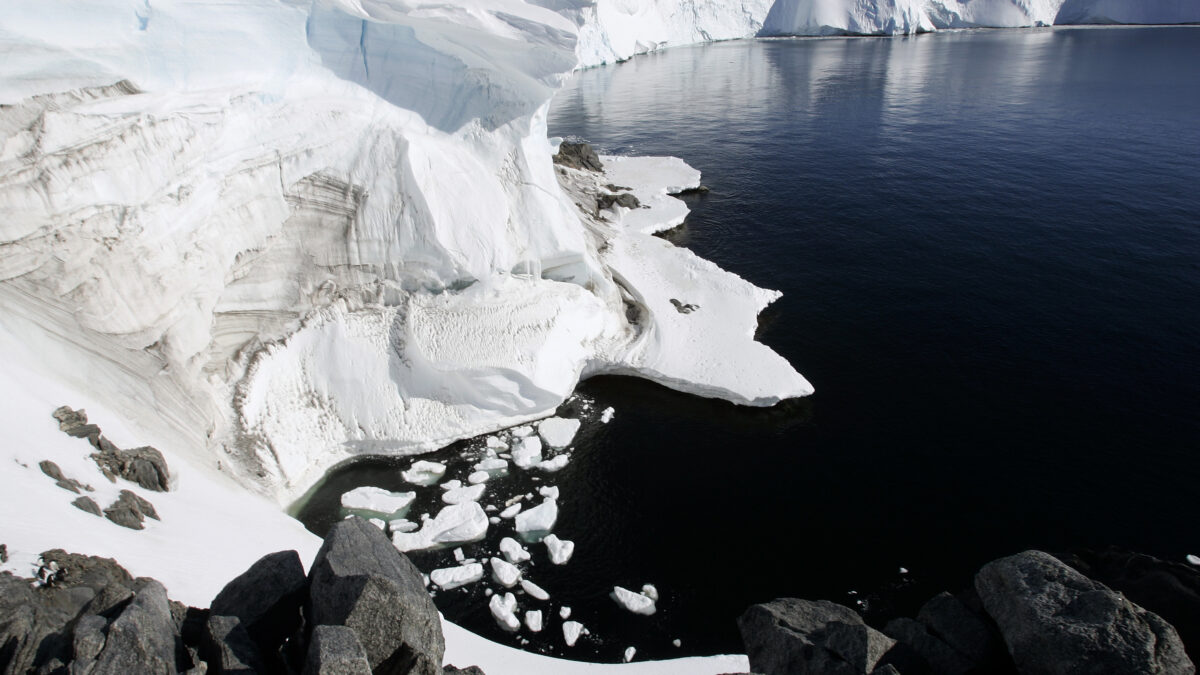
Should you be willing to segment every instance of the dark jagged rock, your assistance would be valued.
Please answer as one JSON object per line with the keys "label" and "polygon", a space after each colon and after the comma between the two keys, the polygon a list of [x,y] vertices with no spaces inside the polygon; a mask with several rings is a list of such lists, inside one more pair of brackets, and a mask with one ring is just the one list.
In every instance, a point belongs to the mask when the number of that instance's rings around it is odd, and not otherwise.
{"label": "dark jagged rock", "polygon": [[47,460],[42,460],[38,465],[42,472],[47,476],[56,481],[56,485],[66,490],[79,494],[83,488],[83,484],[76,480],[67,478],[62,472],[60,467],[54,462]]}
{"label": "dark jagged rock", "polygon": [[269,672],[258,648],[238,618],[230,616],[211,615],[206,624],[206,630],[200,652],[201,657],[208,664],[208,670],[216,675],[229,674],[246,675]]}
{"label": "dark jagged rock", "polygon": [[128,490],[122,490],[119,495],[118,500],[104,510],[105,517],[117,524],[130,529],[141,530],[143,526],[144,518],[149,517],[159,521],[159,516],[151,503],[132,492]]}
{"label": "dark jagged rock", "polygon": [[886,635],[911,648],[938,675],[963,675],[971,670],[974,664],[969,661],[941,639],[929,633],[924,625],[914,620],[901,617],[888,622],[883,631]]}
{"label": "dark jagged rock", "polygon": [[987,612],[996,622],[1019,671],[1033,675],[1041,674],[1164,673],[1186,675],[1196,672],[1174,628],[1157,615],[1143,609],[1103,585],[1084,576],[1047,553],[1027,551],[986,564],[976,576],[975,586]]}
{"label": "dark jagged rock", "polygon": [[371,675],[371,669],[367,654],[354,631],[346,626],[319,625],[312,630],[303,675]]}
{"label": "dark jagged rock", "polygon": [[[77,621],[73,633],[72,652],[74,660],[85,664],[95,661],[105,644],[105,630],[108,623],[103,617],[96,615],[87,615]],[[78,667],[74,670],[82,671],[83,667]]]}
{"label": "dark jagged rock", "polygon": [[597,197],[597,209],[600,210],[611,208],[614,204],[627,208],[632,209],[640,208],[641,204],[637,197],[629,193],[621,194],[602,194]]}
{"label": "dark jagged rock", "polygon": [[963,600],[948,593],[944,592],[935,596],[921,607],[917,618],[928,630],[962,655],[977,668],[984,669],[1002,664],[1007,658],[999,633],[989,618],[971,610]]}
{"label": "dark jagged rock", "polygon": [[679,313],[686,314],[691,313],[699,308],[699,306],[691,303],[684,303],[675,298],[671,298],[670,301]]}
{"label": "dark jagged rock", "polygon": [[420,573],[410,561],[394,548],[383,532],[363,519],[355,517],[342,521],[332,526],[311,568],[308,610],[306,616],[312,625],[344,625],[354,630],[367,654],[373,672],[379,675],[414,673],[418,675],[434,675],[441,672],[444,641],[436,608],[426,590]]}
{"label": "dark jagged rock", "polygon": [[599,172],[603,171],[603,164],[590,144],[563,141],[560,145],[558,153],[553,158],[554,163],[572,168]]}
{"label": "dark jagged rock", "polygon": [[163,492],[168,491],[170,479],[166,462],[160,451],[150,446],[146,446],[127,450],[120,450],[100,436],[101,443],[97,446],[98,452],[92,454],[92,458],[107,476],[114,476],[126,479],[148,490]]}
{"label": "dark jagged rock", "polygon": [[629,187],[619,186],[611,183],[604,186],[604,187],[611,192],[627,192],[633,189]]}
{"label": "dark jagged rock", "polygon": [[71,502],[73,506],[91,514],[102,517],[103,513],[100,507],[91,497],[85,496],[81,496]]}
{"label": "dark jagged rock", "polygon": [[1200,570],[1186,564],[1161,560],[1148,555],[1112,548],[1099,551],[1080,550],[1068,555],[1055,556],[1081,573],[1125,595],[1133,602],[1165,619],[1176,629],[1194,664],[1200,657]]}
{"label": "dark jagged rock", "polygon": [[67,406],[61,406],[51,414],[59,423],[59,429],[70,436],[78,438],[89,438],[100,435],[99,426],[88,423],[86,412],[82,409],[76,411]]}
{"label": "dark jagged rock", "polygon": [[287,638],[295,633],[301,623],[301,609],[307,594],[308,585],[303,566],[296,551],[283,551],[267,555],[255,562],[246,572],[229,582],[211,602],[211,611],[215,614],[237,617],[264,654],[275,654]]}
{"label": "dark jagged rock", "polygon": [[448,665],[444,667],[443,672],[447,675],[486,675],[483,670],[476,666],[469,666],[465,668],[458,668],[452,665]]}
{"label": "dark jagged rock", "polygon": [[165,588],[159,582],[152,579],[144,579],[137,582],[132,600],[109,625],[104,646],[94,661],[90,671],[91,675],[127,675],[134,672],[155,673],[176,673],[178,642]]}
{"label": "dark jagged rock", "polygon": [[8,562],[8,552],[6,544],[0,544],[0,563]]}
{"label": "dark jagged rock", "polygon": [[739,618],[738,623],[752,671],[767,675],[790,674],[864,675],[873,671],[895,644],[893,640],[865,624],[860,616],[849,608],[826,601],[811,601],[788,598],[752,606]]}

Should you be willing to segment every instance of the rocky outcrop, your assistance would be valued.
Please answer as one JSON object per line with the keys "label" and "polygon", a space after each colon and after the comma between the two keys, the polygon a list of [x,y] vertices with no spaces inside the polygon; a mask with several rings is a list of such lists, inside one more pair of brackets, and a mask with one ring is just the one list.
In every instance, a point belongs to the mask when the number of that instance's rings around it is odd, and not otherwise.
{"label": "rocky outcrop", "polygon": [[[91,456],[104,475],[114,482],[119,477],[152,491],[169,491],[170,476],[166,462],[160,451],[150,446],[122,450],[102,435],[99,426],[89,423],[84,409],[74,410],[67,406],[61,406],[51,414],[58,421],[60,430],[73,437],[86,438],[96,451]],[[62,483],[66,481],[52,462],[42,462],[42,470],[57,481],[66,489],[78,490]],[[47,471],[47,463],[57,472],[57,476]]]}
{"label": "rocky outcrop", "polygon": [[160,520],[156,510],[150,502],[128,490],[122,490],[114,503],[104,510],[105,517],[114,523],[130,529],[141,530],[146,517]]}
{"label": "rocky outcrop", "polygon": [[150,578],[134,579],[113,560],[52,551],[45,552],[36,579],[24,579],[0,573],[0,675],[42,673],[81,675],[144,673],[318,673],[322,675],[345,675],[369,673],[424,674],[441,673],[444,644],[439,617],[418,570],[373,525],[356,518],[333,527],[307,578],[297,554],[292,550],[263,557],[221,591],[208,611],[190,608],[169,600],[162,584]]}
{"label": "rocky outcrop", "polygon": [[377,674],[404,673],[431,675],[441,672],[444,644],[437,610],[425,589],[419,570],[396,549],[381,530],[361,518],[353,518],[337,523],[329,532],[312,565],[307,615],[311,625],[344,625],[354,630],[367,654],[373,672]]}
{"label": "rocky outcrop", "polygon": [[883,658],[895,644],[894,640],[865,624],[860,616],[849,608],[826,601],[810,601],[798,599],[780,599],[750,607],[738,621],[752,671],[769,675],[776,673],[804,674],[853,675],[873,672]]}
{"label": "rocky outcrop", "polygon": [[1196,672],[1174,628],[1160,617],[1134,604],[1120,594],[1085,576],[1048,554],[1037,551],[1027,551],[986,564],[976,576],[975,586],[988,613],[996,622],[1020,672],[1034,674],[1168,673],[1184,675]]}
{"label": "rocky outcrop", "polygon": [[590,144],[564,141],[560,144],[558,153],[553,156],[554,163],[571,168],[599,172],[603,171],[603,165],[594,149]]}
{"label": "rocky outcrop", "polygon": [[[899,617],[888,622],[880,635],[865,624],[854,611],[833,603],[786,599],[751,607],[739,622],[752,670],[766,675],[812,673],[975,675],[996,674],[1065,675],[1111,673],[1152,673],[1188,675],[1196,672],[1175,629],[1165,620],[1045,552],[1029,551],[986,564],[975,577],[975,587],[956,596],[942,592],[924,604],[915,619]],[[1137,590],[1151,602],[1160,603],[1181,617],[1195,616],[1200,576],[1185,566],[1158,561],[1145,555],[1112,553],[1066,558],[1082,569],[1096,570]]]}

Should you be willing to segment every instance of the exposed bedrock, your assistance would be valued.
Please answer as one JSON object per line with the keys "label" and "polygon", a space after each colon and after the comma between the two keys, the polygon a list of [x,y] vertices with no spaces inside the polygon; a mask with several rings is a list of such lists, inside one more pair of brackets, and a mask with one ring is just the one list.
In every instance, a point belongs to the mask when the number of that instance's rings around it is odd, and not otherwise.
{"label": "exposed bedrock", "polygon": [[0,674],[53,673],[275,673],[432,675],[443,671],[444,640],[438,615],[419,572],[375,526],[355,517],[332,528],[307,577],[294,550],[266,555],[225,586],[207,610],[186,607],[169,599],[161,583],[149,578],[133,578],[113,560],[70,554],[57,550],[44,553],[36,579],[21,579],[8,573],[0,574]]}
{"label": "exposed bedrock", "polygon": [[[984,674],[1059,675],[1159,673],[1187,675],[1196,671],[1175,628],[1163,618],[1045,552],[1028,551],[988,563],[976,575],[974,587],[956,596],[944,592],[927,601],[915,618],[893,618],[880,632],[866,625],[854,610],[826,601],[781,599],[751,607],[738,622],[753,671],[771,675],[810,673],[882,673],[951,675]],[[1087,553],[1065,557],[1139,591],[1141,597],[1182,617],[1197,616],[1200,610],[1194,590],[1200,587],[1200,575],[1186,567],[1135,554],[1110,551],[1103,554]]]}

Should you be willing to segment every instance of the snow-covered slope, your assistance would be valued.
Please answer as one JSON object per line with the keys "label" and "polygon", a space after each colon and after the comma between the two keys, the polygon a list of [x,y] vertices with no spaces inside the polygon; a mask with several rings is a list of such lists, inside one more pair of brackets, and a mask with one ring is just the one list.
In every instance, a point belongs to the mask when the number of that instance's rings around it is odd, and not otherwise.
{"label": "snow-covered slope", "polygon": [[1200,4],[1192,0],[1042,0],[776,0],[765,20],[760,35],[906,35],[938,29],[988,27],[998,28],[1102,23],[1115,24],[1167,24],[1200,22]]}

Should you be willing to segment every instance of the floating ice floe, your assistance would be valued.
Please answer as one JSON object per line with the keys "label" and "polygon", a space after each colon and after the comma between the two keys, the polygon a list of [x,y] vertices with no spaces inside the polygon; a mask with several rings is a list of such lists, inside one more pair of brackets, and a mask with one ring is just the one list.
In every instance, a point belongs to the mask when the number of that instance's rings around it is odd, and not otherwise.
{"label": "floating ice floe", "polygon": [[493,579],[499,584],[506,588],[510,588],[516,585],[520,579],[521,573],[517,567],[501,558],[493,557],[490,560]]}
{"label": "floating ice floe", "polygon": [[508,470],[508,461],[496,457],[490,457],[479,462],[473,467],[475,471],[472,476],[480,472],[485,472],[491,477],[501,476],[507,474]]}
{"label": "floating ice floe", "polygon": [[540,439],[534,436],[530,436],[522,439],[518,442],[512,452],[512,461],[519,468],[526,469],[539,463],[542,458],[542,444]]}
{"label": "floating ice floe", "polygon": [[615,586],[610,596],[619,605],[630,612],[641,615],[653,615],[656,611],[655,601],[651,598],[643,594],[634,592],[619,586]]}
{"label": "floating ice floe", "polygon": [[568,647],[573,647],[576,643],[578,639],[585,629],[581,623],[574,621],[565,621],[562,625],[564,640]]}
{"label": "floating ice floe", "polygon": [[543,471],[550,472],[557,472],[566,466],[570,459],[569,453],[565,453],[537,463],[536,468]]}
{"label": "floating ice floe", "polygon": [[522,510],[524,504],[517,502],[506,508],[500,512],[500,518],[509,519],[516,517]]}
{"label": "floating ice floe", "polygon": [[471,501],[445,507],[433,518],[425,521],[419,531],[411,533],[394,533],[392,539],[396,548],[403,552],[477,541],[485,537],[489,524],[488,518],[478,502]]}
{"label": "floating ice floe", "polygon": [[568,619],[571,615],[572,611],[569,606],[562,606],[559,611],[560,618],[564,619],[564,620]]}
{"label": "floating ice floe", "polygon": [[498,516],[493,516],[489,518],[489,522],[494,525],[500,524],[501,520]]}
{"label": "floating ice floe", "polygon": [[536,584],[528,580],[522,579],[520,583],[521,588],[532,598],[543,601],[549,600],[550,596],[548,592]]}
{"label": "floating ice floe", "polygon": [[681,647],[682,643],[680,639],[677,638],[672,641],[672,645],[676,647]]}
{"label": "floating ice floe", "polygon": [[454,558],[457,562],[462,563],[465,559],[465,554],[461,548],[455,548],[452,553]]}
{"label": "floating ice floe", "polygon": [[539,610],[531,610],[526,612],[525,613],[525,624],[531,632],[539,632],[543,629],[542,616],[542,612]]}
{"label": "floating ice floe", "polygon": [[538,433],[545,444],[552,448],[563,448],[570,444],[581,426],[580,420],[557,417],[552,417],[538,423],[537,427]]}
{"label": "floating ice floe", "polygon": [[904,575],[908,574],[909,573],[908,569],[904,567],[900,567],[899,570],[899,574]]}
{"label": "floating ice floe", "polygon": [[531,558],[530,554],[521,544],[511,537],[503,537],[499,543],[499,549],[503,556],[511,563],[519,563],[527,561]]}
{"label": "floating ice floe", "polygon": [[632,661],[636,653],[636,648],[632,646],[625,648],[623,659],[624,657],[624,662],[628,663]]}
{"label": "floating ice floe", "polygon": [[416,531],[420,526],[416,523],[406,519],[394,519],[388,522],[389,531],[393,533],[406,533]]}
{"label": "floating ice floe", "polygon": [[451,480],[441,484],[440,487],[444,490],[449,490],[456,489],[462,487],[462,482],[456,479],[455,480]]}
{"label": "floating ice floe", "polygon": [[606,424],[611,421],[615,413],[614,407],[607,407],[602,413],[600,419],[601,422]]}
{"label": "floating ice floe", "polygon": [[1191,564],[1196,566],[1200,566],[1200,557],[1189,553],[1186,557],[1187,562]]}
{"label": "floating ice floe", "polygon": [[542,540],[546,546],[551,562],[556,565],[564,565],[569,561],[573,554],[575,545],[573,541],[559,539],[555,534],[549,534]]}
{"label": "floating ice floe", "polygon": [[538,494],[545,498],[555,500],[559,499],[560,493],[558,486],[544,486],[538,488]]}
{"label": "floating ice floe", "polygon": [[508,449],[509,445],[496,436],[489,436],[486,440],[486,447],[495,450]]}
{"label": "floating ice floe", "polygon": [[517,607],[516,597],[511,593],[496,593],[489,599],[489,608],[493,617],[501,628],[509,632],[516,632],[520,627],[520,623],[515,614]]}
{"label": "floating ice floe", "polygon": [[351,510],[388,516],[398,513],[409,507],[416,497],[416,492],[393,492],[377,487],[365,486],[348,491],[341,496],[341,504],[343,508]]}
{"label": "floating ice floe", "polygon": [[531,435],[534,430],[532,426],[526,425],[521,425],[523,426],[516,427],[510,430],[511,436],[518,438],[523,438]]}
{"label": "floating ice floe", "polygon": [[487,486],[482,484],[478,484],[467,487],[462,487],[446,490],[442,495],[442,501],[447,504],[454,505],[470,501],[478,501],[481,497]]}
{"label": "floating ice floe", "polygon": [[386,530],[388,524],[383,519],[377,518],[371,518],[367,521],[373,525],[382,530]]}
{"label": "floating ice floe", "polygon": [[642,588],[641,593],[656,603],[659,599],[659,594],[655,586],[651,584],[645,584]]}
{"label": "floating ice floe", "polygon": [[446,470],[446,465],[438,462],[423,460],[418,460],[413,463],[408,470],[402,471],[401,476],[407,482],[415,485],[424,486],[429,486],[434,484],[441,479]]}
{"label": "floating ice floe", "polygon": [[515,524],[517,532],[523,535],[535,537],[542,533],[548,533],[552,530],[557,519],[558,511],[556,500],[546,499],[539,505],[516,515]]}
{"label": "floating ice floe", "polygon": [[484,574],[484,569],[482,564],[476,562],[464,565],[446,568],[435,569],[429,575],[432,582],[444,590],[454,589],[481,580]]}

